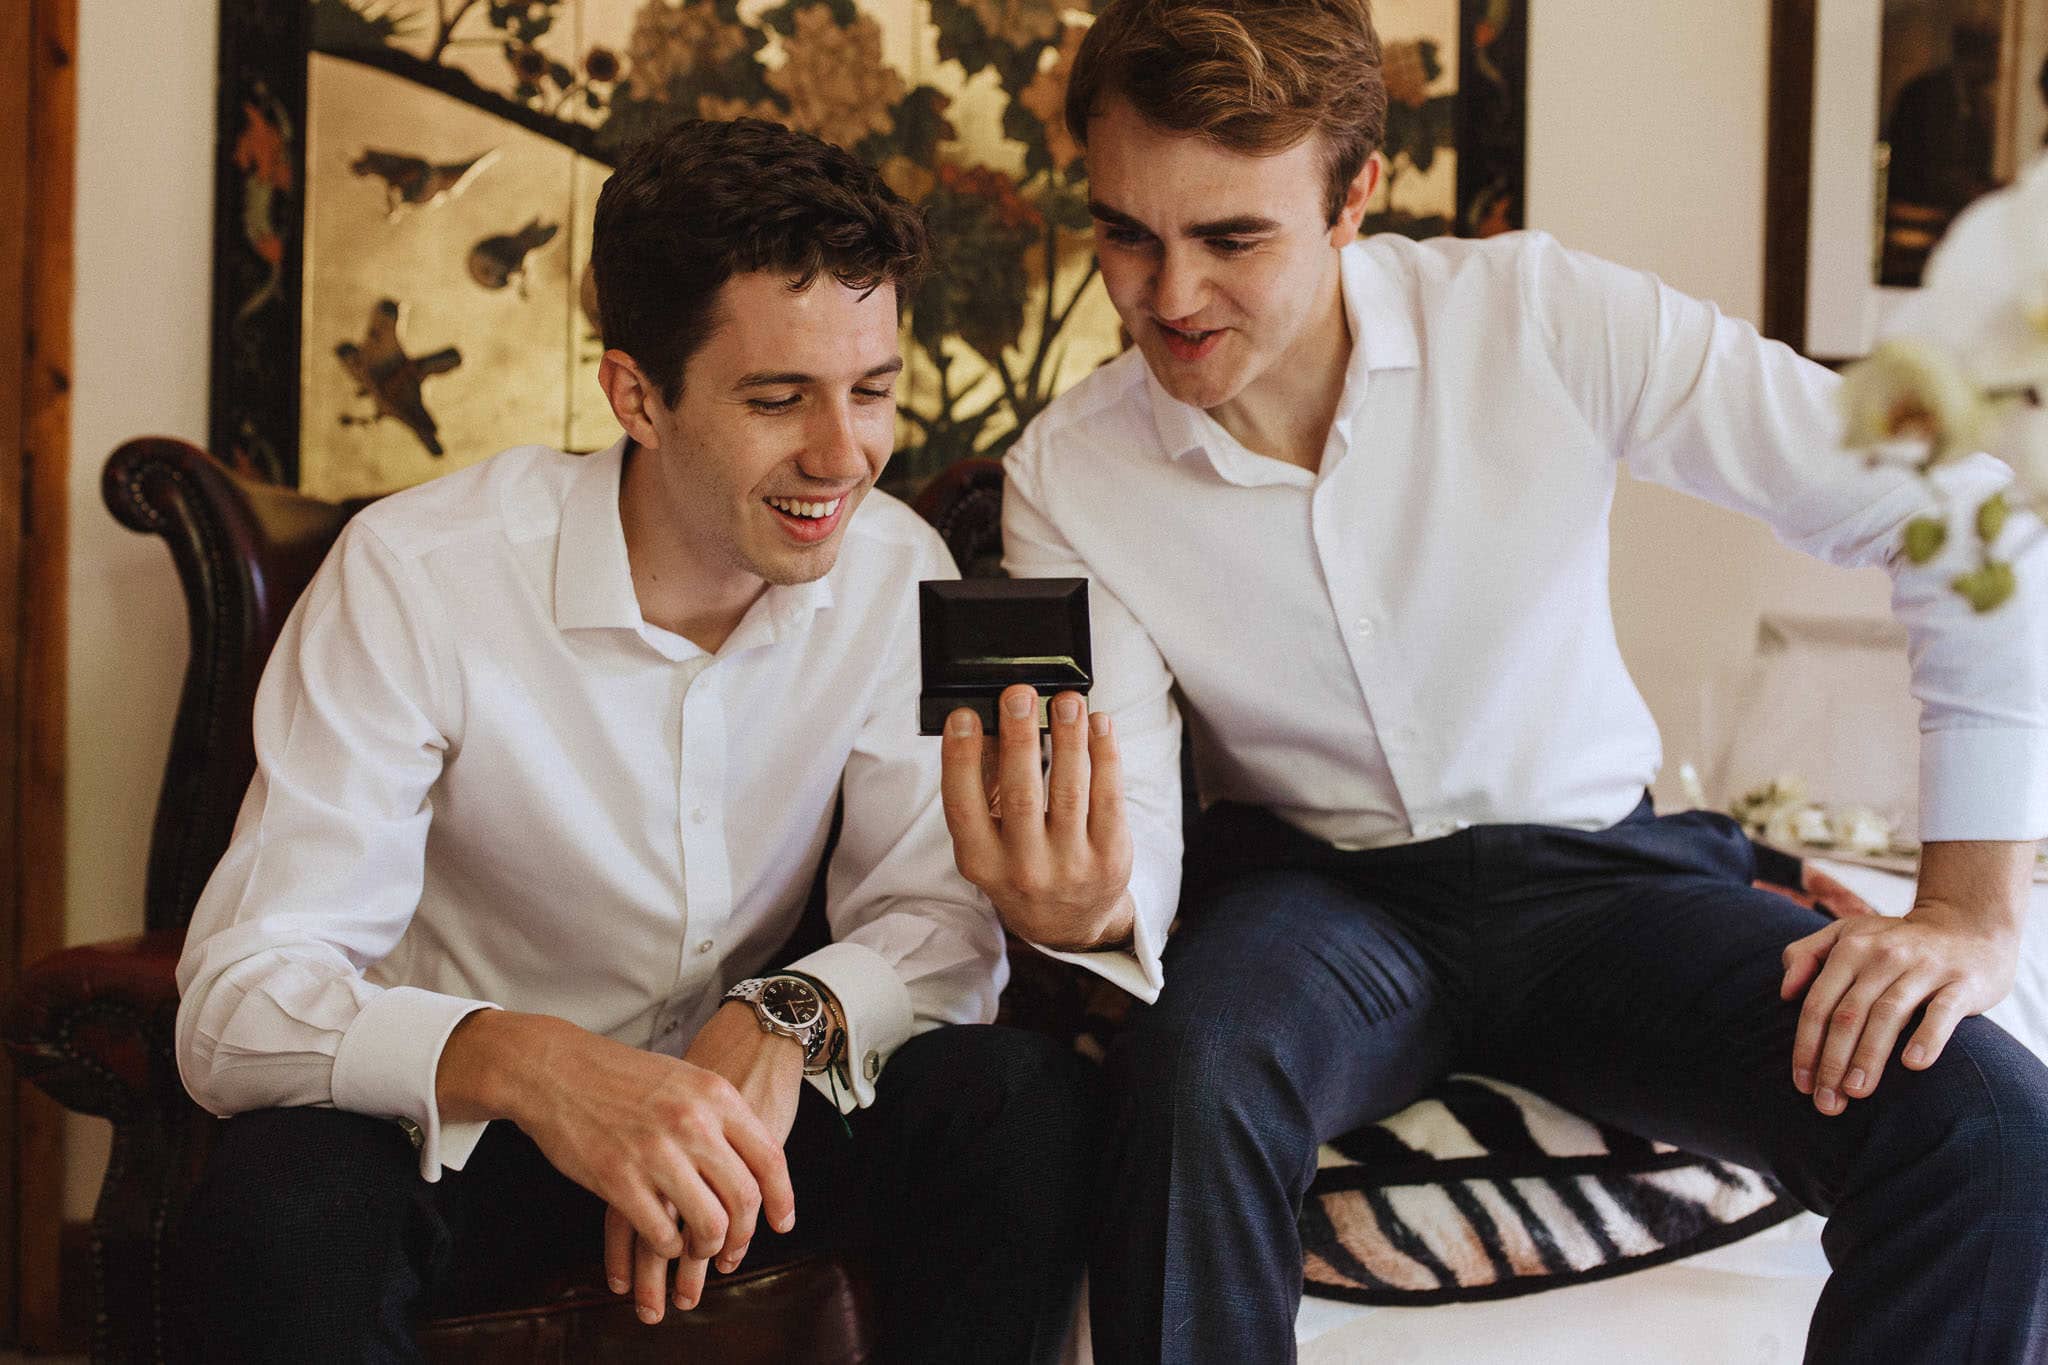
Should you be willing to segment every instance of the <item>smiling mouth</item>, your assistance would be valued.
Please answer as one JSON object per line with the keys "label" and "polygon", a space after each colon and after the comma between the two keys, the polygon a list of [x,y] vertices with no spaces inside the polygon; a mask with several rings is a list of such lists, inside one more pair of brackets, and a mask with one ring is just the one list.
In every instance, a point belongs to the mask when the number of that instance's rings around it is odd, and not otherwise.
{"label": "smiling mouth", "polygon": [[823,501],[771,497],[764,499],[771,507],[793,518],[810,521],[825,520],[837,514],[844,500],[843,496]]}
{"label": "smiling mouth", "polygon": [[1170,352],[1179,359],[1186,361],[1197,360],[1210,353],[1225,329],[1195,330],[1179,328],[1154,320]]}
{"label": "smiling mouth", "polygon": [[849,494],[828,499],[805,499],[785,497],[767,497],[762,500],[773,514],[784,535],[799,545],[813,545],[823,542],[835,532],[849,503]]}

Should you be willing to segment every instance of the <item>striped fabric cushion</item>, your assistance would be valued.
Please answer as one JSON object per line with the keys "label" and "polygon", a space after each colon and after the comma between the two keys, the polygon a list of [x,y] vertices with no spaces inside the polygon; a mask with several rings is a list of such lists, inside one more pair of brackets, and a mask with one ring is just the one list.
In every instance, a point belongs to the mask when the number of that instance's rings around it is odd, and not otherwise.
{"label": "striped fabric cushion", "polygon": [[[1796,1215],[1797,1204],[1768,1177],[1582,1119],[1528,1091],[1484,1076],[1452,1075],[1407,1109],[1326,1145],[1301,1216],[1305,1289],[1310,1294],[1362,1303],[1407,1306],[1510,1297],[1646,1268],[1737,1240]],[[999,1019],[1071,1040],[1076,1049],[1098,1060],[1129,1014],[1131,998],[1101,978],[1012,942],[1012,976]]]}
{"label": "striped fabric cushion", "polygon": [[1410,1305],[1501,1298],[1621,1274],[1723,1245],[1794,1216],[1800,1209],[1776,1184],[1756,1172],[1688,1153],[1577,1117],[1525,1090],[1484,1076],[1453,1075],[1406,1110],[1325,1146],[1301,1219],[1307,1293],[1362,1303]]}

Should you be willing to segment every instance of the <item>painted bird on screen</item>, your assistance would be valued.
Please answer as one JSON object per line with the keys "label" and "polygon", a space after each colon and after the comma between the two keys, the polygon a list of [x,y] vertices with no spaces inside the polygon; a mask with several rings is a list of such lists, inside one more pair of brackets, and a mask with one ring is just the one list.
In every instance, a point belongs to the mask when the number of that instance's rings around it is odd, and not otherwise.
{"label": "painted bird on screen", "polygon": [[407,207],[424,207],[440,202],[456,193],[495,157],[495,148],[466,161],[436,164],[424,158],[381,149],[365,149],[350,166],[358,177],[374,176],[384,181],[387,211],[394,218]]}
{"label": "painted bird on screen", "polygon": [[397,335],[399,304],[384,298],[371,309],[366,336],[360,345],[345,341],[336,346],[335,353],[358,385],[359,395],[371,398],[375,411],[370,417],[343,416],[345,425],[372,423],[385,417],[395,418],[411,430],[431,455],[440,456],[445,452],[438,439],[436,423],[422,399],[422,383],[425,378],[452,370],[462,362],[458,349],[449,346],[425,356],[408,357]]}
{"label": "painted bird on screen", "polygon": [[490,236],[477,242],[467,255],[467,268],[472,279],[488,290],[503,290],[516,279],[520,285],[521,297],[525,297],[526,261],[528,255],[553,239],[558,233],[559,225],[542,223],[537,217],[515,233]]}

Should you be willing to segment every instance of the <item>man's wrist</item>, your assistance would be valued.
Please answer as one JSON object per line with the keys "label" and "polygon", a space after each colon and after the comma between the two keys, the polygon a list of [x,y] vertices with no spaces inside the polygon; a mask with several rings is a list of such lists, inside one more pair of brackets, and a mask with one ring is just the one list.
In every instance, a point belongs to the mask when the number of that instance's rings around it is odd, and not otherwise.
{"label": "man's wrist", "polygon": [[1936,841],[1923,844],[1914,915],[1925,920],[1931,912],[1954,927],[1978,931],[1988,937],[2016,939],[2021,931],[2030,897],[2036,845],[2010,841]]}
{"label": "man's wrist", "polygon": [[480,1122],[506,1118],[518,1122],[539,1085],[555,1072],[550,1059],[558,1049],[563,1030],[575,1030],[576,1026],[553,1016],[483,1008],[462,1018],[445,1041],[436,1067],[435,1104],[443,1122]]}
{"label": "man's wrist", "polygon": [[807,1058],[806,1074],[815,1074],[828,1070],[839,1063],[848,1051],[848,1026],[843,1008],[835,992],[820,978],[799,970],[784,968],[785,974],[796,977],[810,984],[818,993],[827,1020],[827,1031],[815,1059]]}
{"label": "man's wrist", "polygon": [[1127,889],[1120,894],[1109,910],[1091,929],[1090,933],[1073,942],[1035,940],[1041,947],[1061,952],[1080,953],[1132,951],[1135,946],[1136,909],[1134,900]]}

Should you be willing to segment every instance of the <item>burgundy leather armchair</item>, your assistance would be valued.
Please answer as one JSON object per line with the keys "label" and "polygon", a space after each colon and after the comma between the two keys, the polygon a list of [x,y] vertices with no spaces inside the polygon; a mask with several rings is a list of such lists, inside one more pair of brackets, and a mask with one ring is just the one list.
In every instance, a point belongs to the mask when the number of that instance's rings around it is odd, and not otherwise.
{"label": "burgundy leather armchair", "polygon": [[[329,503],[243,478],[189,443],[146,437],[120,446],[106,464],[102,496],[118,521],[166,540],[187,600],[192,648],[154,824],[142,935],[61,951],[27,968],[0,1027],[18,1072],[68,1108],[113,1122],[113,1152],[92,1220],[92,1357],[95,1362],[174,1361],[192,1358],[165,1290],[179,1214],[218,1125],[184,1093],[174,1059],[175,969],[194,904],[226,844],[254,763],[250,723],[255,688],[285,617],[347,520],[363,503]],[[856,1363],[871,1355],[869,1291],[857,1262],[826,1255],[762,1271],[715,1278],[698,1308],[651,1329],[639,1323],[630,1302],[609,1293],[595,1264],[581,1278],[510,1284],[421,1328],[422,1346],[435,1361],[567,1360]],[[987,565],[999,540],[1000,466],[972,460],[948,471],[919,502],[964,566]],[[1038,958],[1005,997],[1008,1012],[1027,1001],[1033,1015],[1077,1015],[1080,989]]]}

